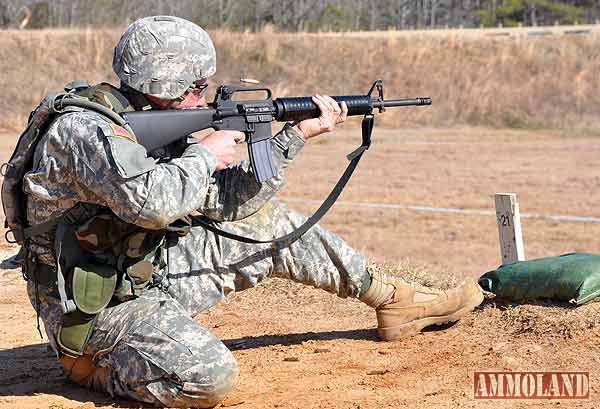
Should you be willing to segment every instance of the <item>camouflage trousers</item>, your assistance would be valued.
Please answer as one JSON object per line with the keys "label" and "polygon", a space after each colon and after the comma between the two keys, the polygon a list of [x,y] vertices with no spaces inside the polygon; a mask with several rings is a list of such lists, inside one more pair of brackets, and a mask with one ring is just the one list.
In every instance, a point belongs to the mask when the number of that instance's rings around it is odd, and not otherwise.
{"label": "camouflage trousers", "polygon": [[[341,297],[357,297],[367,275],[365,258],[336,235],[316,225],[290,247],[278,250],[269,244],[249,245],[220,237],[197,226],[166,250],[163,287],[147,290],[141,297],[106,309],[98,315],[94,330],[84,352],[92,361],[96,372],[81,383],[90,388],[127,399],[140,401],[159,406],[180,406],[212,407],[221,401],[232,388],[238,369],[235,359],[225,345],[191,317],[216,304],[230,292],[254,287],[266,277],[283,277],[334,293]],[[265,240],[284,235],[303,223],[306,217],[273,200],[255,214],[241,221],[220,223],[220,227],[237,234]],[[55,338],[62,320],[55,289],[40,288],[40,311],[51,345],[57,350]],[[34,286],[30,281],[28,286],[30,298],[35,306]]]}

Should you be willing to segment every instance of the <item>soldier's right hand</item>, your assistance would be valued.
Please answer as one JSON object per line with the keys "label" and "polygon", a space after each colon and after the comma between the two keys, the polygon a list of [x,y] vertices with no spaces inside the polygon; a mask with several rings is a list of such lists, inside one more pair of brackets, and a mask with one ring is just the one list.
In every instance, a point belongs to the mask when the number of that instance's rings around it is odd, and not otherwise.
{"label": "soldier's right hand", "polygon": [[243,141],[245,137],[243,133],[238,131],[222,130],[211,133],[199,142],[203,146],[217,157],[217,163],[216,170],[222,170],[228,167],[235,160],[235,151],[234,146],[239,142]]}

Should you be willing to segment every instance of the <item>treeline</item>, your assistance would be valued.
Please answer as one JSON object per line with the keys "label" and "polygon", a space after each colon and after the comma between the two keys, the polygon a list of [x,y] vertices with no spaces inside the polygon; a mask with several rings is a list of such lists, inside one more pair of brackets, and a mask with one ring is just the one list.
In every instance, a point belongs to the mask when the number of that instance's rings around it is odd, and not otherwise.
{"label": "treeline", "polygon": [[600,16],[600,2],[596,0],[127,0],[0,0],[0,28],[39,28],[85,26],[123,26],[140,17],[159,14],[175,15],[189,19],[209,29],[221,28],[237,31],[261,31],[267,24],[279,31],[344,31],[459,27],[538,25],[586,23],[595,23]]}

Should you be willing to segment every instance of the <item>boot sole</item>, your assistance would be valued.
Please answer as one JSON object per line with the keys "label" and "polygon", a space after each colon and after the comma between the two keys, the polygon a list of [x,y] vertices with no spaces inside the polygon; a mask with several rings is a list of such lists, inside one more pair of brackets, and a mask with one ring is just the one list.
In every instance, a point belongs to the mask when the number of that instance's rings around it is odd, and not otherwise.
{"label": "boot sole", "polygon": [[422,318],[401,325],[390,327],[378,328],[378,333],[381,339],[385,341],[393,341],[412,336],[418,334],[424,328],[433,325],[440,325],[457,321],[473,310],[476,307],[482,303],[484,298],[483,293],[479,292],[472,297],[463,307],[448,315]]}

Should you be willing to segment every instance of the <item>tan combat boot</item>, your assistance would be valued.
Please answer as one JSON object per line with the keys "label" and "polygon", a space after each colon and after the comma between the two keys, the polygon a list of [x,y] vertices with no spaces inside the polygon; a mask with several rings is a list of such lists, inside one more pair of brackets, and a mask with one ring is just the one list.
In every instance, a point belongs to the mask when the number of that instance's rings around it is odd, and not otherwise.
{"label": "tan combat boot", "polygon": [[369,270],[372,280],[370,287],[360,300],[376,309],[379,336],[386,341],[393,341],[416,334],[427,326],[457,321],[471,311],[483,301],[483,294],[477,282],[468,282],[459,287],[444,291],[407,283],[398,278],[388,276],[376,269]]}

